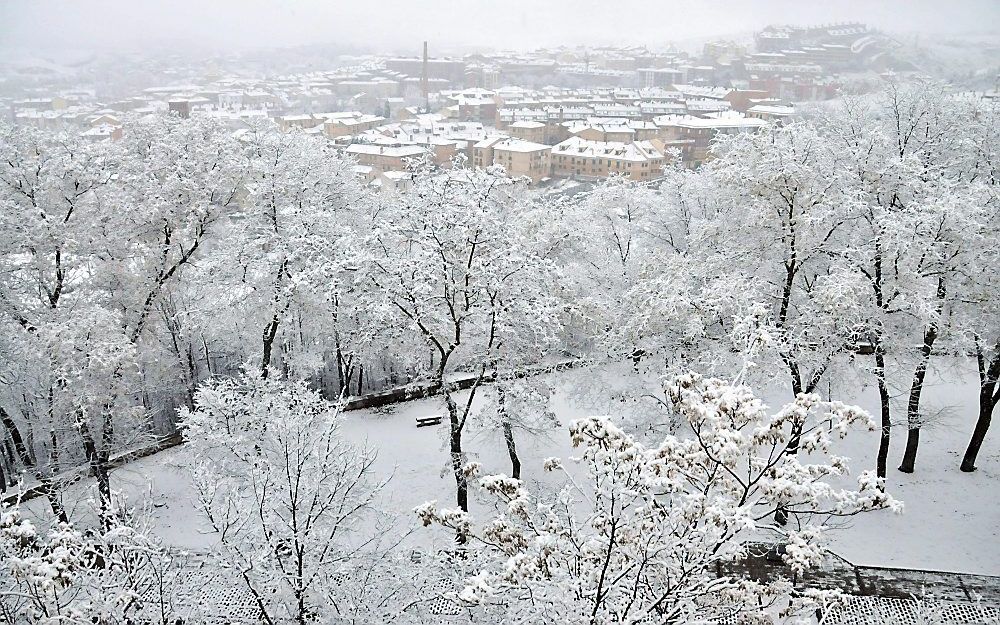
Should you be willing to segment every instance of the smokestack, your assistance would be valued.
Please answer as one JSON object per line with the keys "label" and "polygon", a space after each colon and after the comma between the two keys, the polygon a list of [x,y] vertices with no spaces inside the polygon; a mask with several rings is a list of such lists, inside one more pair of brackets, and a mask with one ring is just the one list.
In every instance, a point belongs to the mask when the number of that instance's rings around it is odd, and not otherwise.
{"label": "smokestack", "polygon": [[425,113],[429,113],[429,97],[428,74],[428,41],[423,41],[423,58],[422,65],[421,86],[422,92],[425,102]]}

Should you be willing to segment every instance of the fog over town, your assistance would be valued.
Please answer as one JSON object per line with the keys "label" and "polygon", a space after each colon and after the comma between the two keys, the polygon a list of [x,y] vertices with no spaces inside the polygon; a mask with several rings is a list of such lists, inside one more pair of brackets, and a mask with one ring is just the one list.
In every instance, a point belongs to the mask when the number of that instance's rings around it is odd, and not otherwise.
{"label": "fog over town", "polygon": [[558,0],[546,3],[517,0],[501,3],[484,0],[382,0],[376,4],[338,0],[299,0],[291,2],[264,0],[216,0],[208,3],[191,0],[90,0],[83,2],[37,0],[33,2],[11,1],[0,5],[3,28],[0,45],[8,50],[20,48],[40,53],[71,50],[90,52],[101,50],[130,51],[190,47],[204,52],[320,44],[355,48],[369,52],[410,52],[428,38],[442,47],[478,50],[567,45],[663,45],[670,43],[696,43],[698,39],[728,36],[747,36],[770,23],[813,24],[859,21],[898,33],[995,35],[1000,8],[991,0],[963,0],[945,5],[933,0],[806,2],[791,0],[756,0],[715,2],[628,0],[609,2],[597,0]]}
{"label": "fog over town", "polygon": [[1000,625],[1000,437],[991,422],[1000,400],[1000,3],[995,0],[690,1],[286,0],[8,0],[0,2],[0,625],[340,625],[397,624]]}

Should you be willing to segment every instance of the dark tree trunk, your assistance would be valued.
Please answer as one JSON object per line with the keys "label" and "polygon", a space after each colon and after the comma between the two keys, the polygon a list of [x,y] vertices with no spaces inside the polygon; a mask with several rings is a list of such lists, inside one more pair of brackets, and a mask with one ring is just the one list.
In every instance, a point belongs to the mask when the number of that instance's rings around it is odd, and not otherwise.
{"label": "dark tree trunk", "polygon": [[106,454],[99,451],[96,442],[90,429],[82,414],[78,413],[76,427],[81,437],[85,454],[92,474],[96,479],[98,488],[100,512],[99,513],[103,527],[108,528],[108,515],[111,505],[111,498],[110,483],[106,458]]}
{"label": "dark tree trunk", "polygon": [[516,448],[512,427],[510,421],[505,419],[503,422],[503,433],[511,463],[511,476],[515,479],[521,479],[521,465]]}
{"label": "dark tree trunk", "polygon": [[[797,362],[790,357],[786,355],[785,360],[789,370],[791,385],[791,389],[795,398],[803,392],[801,373]],[[786,453],[789,455],[797,455],[801,437],[801,424],[793,423],[788,444],[786,446]],[[782,506],[778,506],[775,512],[775,522],[779,525],[783,525],[787,524],[788,518],[787,510]]]}
{"label": "dark tree trunk", "polygon": [[6,445],[6,440],[4,445],[0,445],[0,464],[4,469],[3,489],[5,491],[8,486],[13,486],[16,482],[15,476],[17,475],[17,466],[12,455]]}
{"label": "dark tree trunk", "polygon": [[961,471],[966,472],[971,472],[976,470],[975,462],[991,423],[992,415],[997,403],[991,399],[981,395],[979,415],[972,437],[963,458],[961,466]]}
{"label": "dark tree trunk", "polygon": [[449,450],[457,488],[457,504],[461,510],[468,512],[468,481],[464,469],[464,456],[462,446],[462,435],[463,425],[459,412],[459,408],[450,391],[445,390],[445,398],[449,416]]}
{"label": "dark tree trunk", "polygon": [[349,392],[349,385],[350,383],[347,377],[346,365],[342,350],[338,339],[335,334],[335,356],[337,368],[338,380],[338,396],[342,395],[346,392]]}
{"label": "dark tree trunk", "polygon": [[21,461],[25,467],[34,467],[34,462],[32,456],[24,442],[23,438],[16,424],[7,412],[0,406],[0,419],[7,430],[14,445],[16,451]]}
{"label": "dark tree trunk", "polygon": [[60,522],[65,523],[69,523],[69,519],[58,493],[53,478],[55,474],[59,471],[59,457],[58,442],[55,430],[50,430],[49,470],[51,475],[44,474],[40,471],[36,472],[36,476],[39,480],[42,489],[53,513]]}
{"label": "dark tree trunk", "polygon": [[262,346],[261,377],[266,378],[268,375],[272,357],[273,346],[278,328],[279,324],[279,318],[276,313],[266,327],[262,335]]}
{"label": "dark tree trunk", "polygon": [[501,421],[503,435],[511,462],[511,476],[515,479],[520,479],[521,475],[521,465],[517,451],[514,437],[513,428],[505,407],[505,393],[501,387],[498,387],[498,410]]}
{"label": "dark tree trunk", "polygon": [[[919,444],[920,428],[920,402],[927,369],[933,346],[938,336],[939,319],[935,318],[930,322],[925,330],[920,355],[920,359],[915,370],[908,400],[907,409],[908,428],[906,445],[902,462],[898,469],[903,473],[913,473]],[[942,314],[944,300],[946,293],[944,280],[943,276],[938,278],[936,317]]]}
{"label": "dark tree trunk", "polygon": [[70,523],[67,512],[60,499],[52,479],[46,476],[40,477],[40,485],[53,513],[60,523]]}
{"label": "dark tree trunk", "polygon": [[214,375],[214,372],[211,360],[211,356],[210,351],[207,344],[207,340],[202,334],[202,339],[205,362],[208,375],[211,377]]}
{"label": "dark tree trunk", "polygon": [[15,453],[10,440],[8,437],[4,437],[2,449],[4,454],[7,459],[8,464],[12,467],[17,467],[16,463],[18,459],[15,455]]}
{"label": "dark tree trunk", "polygon": [[962,461],[961,471],[966,472],[975,471],[977,457],[991,423],[992,414],[1000,400],[1000,339],[995,345],[993,358],[987,366],[979,340],[977,336],[976,345],[977,361],[980,379],[979,408],[979,414],[973,434]]}
{"label": "dark tree trunk", "polygon": [[187,366],[189,382],[186,399],[189,410],[195,410],[194,399],[197,389],[198,383],[198,369],[195,357],[193,344],[189,341],[187,344]]}
{"label": "dark tree trunk", "polygon": [[890,406],[890,396],[886,379],[884,350],[880,342],[875,348],[876,374],[880,400],[880,436],[876,467],[877,478],[885,479],[887,472],[887,463],[891,433]]}
{"label": "dark tree trunk", "polygon": [[913,473],[915,469],[915,461],[919,445],[920,431],[919,426],[909,426],[907,432],[907,436],[903,459],[897,470],[906,473]]}
{"label": "dark tree trunk", "polygon": [[[891,440],[891,415],[890,396],[886,377],[885,356],[885,350],[881,326],[879,326],[874,335],[873,343],[876,366],[875,373],[880,399],[880,437],[876,465],[876,473],[877,477],[884,480],[887,476],[887,467],[889,448]],[[874,239],[875,250],[873,271],[871,275],[871,281],[876,305],[883,314],[887,314],[886,305],[883,289],[882,250],[881,233],[879,228],[875,226],[876,235]],[[873,215],[871,222],[874,227],[876,221]]]}

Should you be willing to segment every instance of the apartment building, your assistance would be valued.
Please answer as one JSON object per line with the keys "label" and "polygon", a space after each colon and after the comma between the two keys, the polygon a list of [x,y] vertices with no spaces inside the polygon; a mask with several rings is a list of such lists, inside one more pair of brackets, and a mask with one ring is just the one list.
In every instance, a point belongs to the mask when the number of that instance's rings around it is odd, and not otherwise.
{"label": "apartment building", "polygon": [[551,158],[553,175],[558,176],[593,178],[605,178],[615,175],[621,175],[637,181],[647,181],[660,177],[666,160],[661,143],[657,141],[638,141],[630,143],[615,142],[591,141],[575,136],[553,147]]}
{"label": "apartment building", "polygon": [[635,141],[651,140],[659,137],[659,128],[651,121],[614,118],[592,117],[585,120],[576,120],[562,123],[566,130],[567,136],[576,136],[592,141],[631,143]]}
{"label": "apartment building", "polygon": [[547,128],[547,124],[539,121],[519,121],[513,123],[507,128],[512,137],[526,141],[536,143],[546,143]]}
{"label": "apartment building", "polygon": [[786,123],[795,116],[795,108],[791,106],[774,103],[760,103],[752,106],[746,111],[747,117],[761,119],[765,121],[779,124]]}
{"label": "apartment building", "polygon": [[427,150],[423,147],[415,145],[388,145],[362,144],[352,144],[345,149],[345,153],[354,157],[360,165],[371,167],[373,172],[398,171],[405,171],[410,163],[425,157]]}
{"label": "apartment building", "polygon": [[369,115],[358,112],[340,112],[336,113],[327,113],[316,115],[325,119],[323,123],[324,134],[331,139],[346,136],[357,135],[373,129],[385,123],[386,120],[382,117],[374,115]]}
{"label": "apartment building", "polygon": [[99,124],[81,133],[82,137],[89,142],[116,141],[121,139],[122,135],[122,127],[108,124]]}
{"label": "apartment building", "polygon": [[746,116],[737,112],[730,111],[706,117],[684,116],[667,116],[653,120],[661,130],[661,138],[680,147],[682,160],[685,165],[692,168],[699,166],[709,157],[712,142],[719,134],[735,134],[745,132],[755,132],[769,124],[763,119]]}
{"label": "apartment building", "polygon": [[503,166],[511,177],[529,177],[534,184],[551,175],[551,164],[550,160],[552,147],[544,144],[513,138],[501,140],[493,145],[493,163]]}
{"label": "apartment building", "polygon": [[287,132],[293,129],[307,130],[319,126],[324,123],[324,118],[308,114],[300,114],[298,115],[287,115],[279,117],[276,119],[279,129],[283,132]]}
{"label": "apartment building", "polygon": [[502,165],[511,177],[529,177],[534,184],[551,175],[551,163],[550,158],[552,147],[544,144],[527,141],[521,139],[498,136],[489,138],[474,144],[472,162],[475,167],[484,168],[494,164]]}

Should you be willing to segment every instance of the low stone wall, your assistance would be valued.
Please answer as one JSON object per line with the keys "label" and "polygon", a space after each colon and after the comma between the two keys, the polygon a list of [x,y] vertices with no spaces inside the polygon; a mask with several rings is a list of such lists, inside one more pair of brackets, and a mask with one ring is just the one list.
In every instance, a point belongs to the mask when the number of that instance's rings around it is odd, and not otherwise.
{"label": "low stone wall", "polygon": [[[435,382],[418,382],[380,392],[345,398],[342,409],[346,411],[377,407],[434,396],[442,392],[442,385]],[[524,368],[513,373],[512,376],[517,379],[574,368],[584,364],[581,360],[569,360],[549,365],[538,365]],[[448,385],[455,390],[463,390],[471,388],[477,383],[478,375],[467,374],[448,381]],[[487,372],[479,383],[490,383],[496,380],[496,372]]]}
{"label": "low stone wall", "polygon": [[[164,436],[156,438],[153,442],[128,449],[113,455],[109,458],[108,464],[109,468],[115,468],[137,459],[149,456],[181,444],[183,440],[182,434],[178,431]],[[6,494],[0,499],[5,503],[14,503],[19,499],[23,501],[28,500],[44,495],[46,491],[47,485],[42,483],[37,483],[26,487],[22,490]],[[53,478],[52,482],[63,484],[68,484],[87,476],[91,473],[89,465],[81,465],[80,467],[64,472]]]}
{"label": "low stone wall", "polygon": [[[443,386],[434,382],[414,383],[380,392],[345,398],[341,410],[348,411],[378,407],[434,396],[441,392]],[[110,468],[116,468],[128,462],[155,454],[184,443],[182,432],[174,432],[143,445],[134,447],[111,456],[108,464]],[[528,367],[514,373],[514,378],[522,378],[566,369],[581,365],[581,361],[573,360],[553,364]],[[4,503],[14,503],[19,499],[25,501],[44,495],[46,486],[39,482],[26,487],[21,491],[6,493],[0,498]],[[87,476],[90,472],[89,466],[82,466],[62,473],[52,480],[61,484],[70,483]],[[448,383],[454,390],[462,390],[470,388],[476,384],[478,376],[470,375],[453,378]],[[480,382],[493,382],[497,378],[494,372],[486,374]]]}

